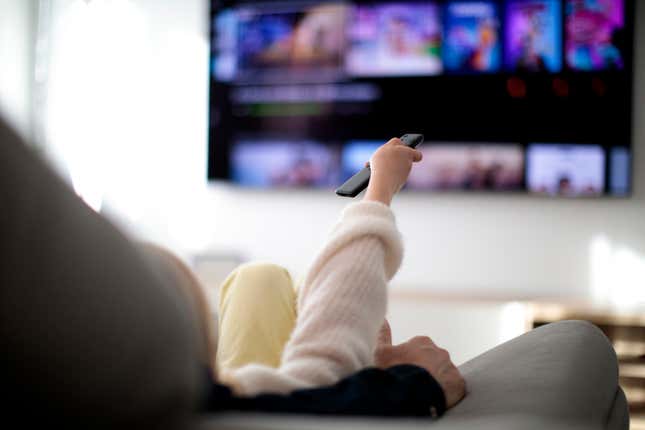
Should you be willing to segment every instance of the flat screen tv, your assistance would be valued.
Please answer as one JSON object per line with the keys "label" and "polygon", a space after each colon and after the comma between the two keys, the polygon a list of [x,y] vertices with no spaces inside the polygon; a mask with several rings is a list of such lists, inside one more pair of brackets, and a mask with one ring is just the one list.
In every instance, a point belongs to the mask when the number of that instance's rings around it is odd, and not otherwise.
{"label": "flat screen tv", "polygon": [[304,187],[333,189],[361,168],[380,144],[404,133],[424,133],[424,161],[414,167],[406,189],[420,191],[474,191],[513,192],[574,197],[629,196],[632,182],[632,105],[634,0],[322,1],[212,1],[211,21],[209,180],[228,180],[242,186],[262,188]]}

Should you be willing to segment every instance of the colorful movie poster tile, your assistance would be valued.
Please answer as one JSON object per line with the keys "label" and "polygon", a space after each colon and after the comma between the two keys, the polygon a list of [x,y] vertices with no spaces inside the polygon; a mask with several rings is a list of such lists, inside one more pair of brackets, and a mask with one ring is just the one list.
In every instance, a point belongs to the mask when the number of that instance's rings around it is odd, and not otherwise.
{"label": "colorful movie poster tile", "polygon": [[511,0],[506,3],[505,25],[505,66],[507,70],[515,71],[548,72],[559,72],[562,68],[562,17],[561,8],[562,4],[560,0]]}
{"label": "colorful movie poster tile", "polygon": [[309,79],[317,75],[328,76],[330,72],[343,73],[345,57],[347,20],[350,9],[348,5],[340,3],[325,3],[306,5],[296,3],[268,2],[258,6],[248,6],[238,10],[238,65],[240,78],[267,81],[289,80],[300,77]]}
{"label": "colorful movie poster tile", "polygon": [[212,72],[215,79],[222,81],[231,81],[235,77],[237,69],[237,15],[235,10],[227,9],[220,12],[213,20],[213,25],[214,31],[212,45],[213,52],[212,63]]}
{"label": "colorful movie poster tile", "polygon": [[624,68],[623,52],[626,42],[626,36],[624,32],[625,20],[625,11],[624,0],[566,0],[566,61],[569,68],[581,71],[594,71]]}
{"label": "colorful movie poster tile", "polygon": [[354,9],[352,24],[348,27],[350,47],[347,56],[347,70],[349,74],[357,76],[393,76],[416,75],[436,75],[442,72],[441,48],[442,28],[440,10],[439,6],[431,2],[423,3],[390,3],[357,5]]}
{"label": "colorful movie poster tile", "polygon": [[443,50],[444,68],[448,71],[462,73],[485,72],[496,72],[500,70],[502,64],[501,51],[500,20],[499,9],[496,2],[490,1],[455,1],[446,3],[444,19],[444,43]]}

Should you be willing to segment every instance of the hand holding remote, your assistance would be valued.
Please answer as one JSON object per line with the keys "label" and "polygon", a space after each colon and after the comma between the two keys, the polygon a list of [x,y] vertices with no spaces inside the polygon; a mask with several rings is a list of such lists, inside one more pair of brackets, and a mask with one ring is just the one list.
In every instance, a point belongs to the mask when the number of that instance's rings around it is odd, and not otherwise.
{"label": "hand holding remote", "polygon": [[418,162],[422,160],[422,153],[403,143],[401,139],[392,139],[377,150],[373,155],[370,161],[371,176],[364,200],[379,201],[389,206],[393,197],[405,184],[410,173],[413,163]]}
{"label": "hand holding remote", "polygon": [[[380,179],[368,190],[370,194],[369,198],[389,204],[393,195],[401,188],[407,179],[413,161],[421,161],[421,153],[415,150],[424,140],[424,136],[420,134],[406,134],[399,139],[392,139],[376,151],[372,158],[372,162],[383,167],[378,167]],[[366,167],[351,177],[335,191],[337,195],[345,197],[355,197],[369,186],[372,175],[371,163],[367,163]],[[387,172],[389,168],[393,169],[391,173]],[[401,167],[404,173],[402,176]],[[392,176],[387,178],[387,174]],[[391,188],[396,189],[391,192]],[[407,168],[406,163],[410,164]]]}

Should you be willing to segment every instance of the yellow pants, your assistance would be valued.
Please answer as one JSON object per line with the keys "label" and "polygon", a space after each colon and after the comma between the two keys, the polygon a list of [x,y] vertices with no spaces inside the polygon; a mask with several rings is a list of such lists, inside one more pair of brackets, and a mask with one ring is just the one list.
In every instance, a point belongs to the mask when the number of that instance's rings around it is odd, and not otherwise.
{"label": "yellow pants", "polygon": [[297,296],[293,281],[286,269],[272,264],[253,263],[241,266],[231,273],[220,288],[219,305],[219,336],[216,361],[218,370],[237,368],[250,363],[264,364],[273,367],[279,367],[284,347],[290,336],[295,325],[297,312],[296,304]]}

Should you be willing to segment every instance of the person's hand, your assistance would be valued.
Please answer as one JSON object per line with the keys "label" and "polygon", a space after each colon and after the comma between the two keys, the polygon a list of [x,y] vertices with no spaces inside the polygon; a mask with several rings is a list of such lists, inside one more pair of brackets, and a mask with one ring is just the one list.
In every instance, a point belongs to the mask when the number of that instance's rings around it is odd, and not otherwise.
{"label": "person's hand", "polygon": [[389,141],[378,149],[373,155],[369,163],[371,174],[370,180],[364,200],[379,201],[389,206],[393,197],[403,186],[407,180],[413,164],[422,160],[422,153],[415,149],[405,146],[400,139],[396,138]]}
{"label": "person's hand", "polygon": [[465,382],[457,367],[453,364],[447,351],[437,346],[429,337],[417,336],[404,343],[392,346],[390,325],[386,320],[380,333],[377,347],[375,351],[375,365],[381,368],[387,368],[398,365],[405,364],[415,365],[425,369],[433,376],[443,389],[446,400],[446,408],[452,408],[466,396],[466,387]]}

